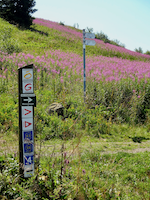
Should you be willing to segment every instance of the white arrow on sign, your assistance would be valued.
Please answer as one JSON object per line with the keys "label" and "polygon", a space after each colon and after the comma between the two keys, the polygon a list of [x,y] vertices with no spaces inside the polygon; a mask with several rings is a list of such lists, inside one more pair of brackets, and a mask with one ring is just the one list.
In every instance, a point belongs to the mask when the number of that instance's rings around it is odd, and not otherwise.
{"label": "white arrow on sign", "polygon": [[87,33],[89,32],[85,33],[85,37],[87,38],[94,39],[95,38],[95,34],[93,33]]}
{"label": "white arrow on sign", "polygon": [[97,43],[93,40],[86,40],[85,43],[85,45],[88,45],[93,46]]}
{"label": "white arrow on sign", "polygon": [[29,104],[32,100],[29,96],[28,99],[24,99],[24,101],[28,101]]}

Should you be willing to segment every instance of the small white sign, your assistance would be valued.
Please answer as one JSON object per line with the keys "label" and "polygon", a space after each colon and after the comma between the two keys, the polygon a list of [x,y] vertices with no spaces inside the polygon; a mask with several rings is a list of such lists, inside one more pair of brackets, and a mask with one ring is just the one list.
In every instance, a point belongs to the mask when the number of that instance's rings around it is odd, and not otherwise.
{"label": "small white sign", "polygon": [[94,39],[95,38],[95,34],[93,33],[87,33],[89,32],[85,33],[85,37],[87,38]]}
{"label": "small white sign", "polygon": [[26,119],[22,119],[22,130],[25,131],[29,130],[33,130],[33,118],[26,118],[28,119],[24,118]]}
{"label": "small white sign", "polygon": [[86,40],[85,43],[85,45],[93,46],[97,43],[93,40]]}
{"label": "small white sign", "polygon": [[25,178],[32,177],[34,174],[34,161],[33,164],[29,165],[24,165],[24,176]]}
{"label": "small white sign", "polygon": [[33,69],[22,69],[22,80],[24,81],[29,80],[33,80]]}
{"label": "small white sign", "polygon": [[33,81],[27,82],[28,81],[24,82],[23,83],[23,93],[33,93]]}
{"label": "small white sign", "polygon": [[22,106],[22,118],[32,118],[33,116],[33,107],[31,106]]}

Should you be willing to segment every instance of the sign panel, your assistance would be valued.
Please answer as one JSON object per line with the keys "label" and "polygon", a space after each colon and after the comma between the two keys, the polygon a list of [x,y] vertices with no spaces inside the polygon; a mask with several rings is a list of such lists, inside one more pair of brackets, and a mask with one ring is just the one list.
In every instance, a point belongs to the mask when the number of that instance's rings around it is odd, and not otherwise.
{"label": "sign panel", "polygon": [[22,69],[22,80],[24,81],[29,80],[33,80],[33,69],[31,69],[25,68],[27,69]]}
{"label": "sign panel", "polygon": [[30,165],[24,165],[24,177],[27,178],[33,176],[34,172],[34,163]]}
{"label": "sign panel", "polygon": [[34,150],[33,145],[32,143],[31,143],[24,143],[24,153],[27,154],[33,153],[33,148]]}
{"label": "sign panel", "polygon": [[85,37],[87,38],[94,39],[95,38],[95,34],[93,33],[85,33]]}
{"label": "sign panel", "polygon": [[28,142],[33,140],[34,136],[33,138],[33,131],[23,131],[23,138],[24,142]]}
{"label": "sign panel", "polygon": [[33,81],[27,82],[28,81],[24,82],[23,83],[23,93],[33,93]]}
{"label": "sign panel", "polygon": [[28,131],[29,129],[29,131],[32,130],[33,130],[33,118],[30,118],[26,119],[22,119],[22,130],[24,131]]}
{"label": "sign panel", "polygon": [[22,106],[22,118],[32,118],[33,116],[33,107],[31,106]]}
{"label": "sign panel", "polygon": [[24,154],[24,165],[29,165],[33,164],[33,155],[27,155],[25,156]]}
{"label": "sign panel", "polygon": [[85,44],[91,46],[93,46],[97,43],[93,40],[87,40],[86,39]]}
{"label": "sign panel", "polygon": [[30,97],[29,94],[24,94],[27,96],[23,96],[23,98],[21,94],[21,105],[24,106],[32,106],[36,107],[36,96],[35,95]]}

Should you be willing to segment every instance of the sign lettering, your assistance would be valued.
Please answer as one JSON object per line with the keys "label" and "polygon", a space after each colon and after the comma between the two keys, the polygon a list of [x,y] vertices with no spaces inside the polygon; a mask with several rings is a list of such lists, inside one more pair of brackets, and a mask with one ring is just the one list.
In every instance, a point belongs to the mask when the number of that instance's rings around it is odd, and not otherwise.
{"label": "sign lettering", "polygon": [[33,93],[33,82],[23,82],[23,93]]}

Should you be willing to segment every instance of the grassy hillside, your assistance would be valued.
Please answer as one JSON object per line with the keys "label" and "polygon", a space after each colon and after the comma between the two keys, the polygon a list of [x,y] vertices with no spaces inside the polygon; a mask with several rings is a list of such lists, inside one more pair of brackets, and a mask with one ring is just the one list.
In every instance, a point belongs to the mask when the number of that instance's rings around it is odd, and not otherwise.
{"label": "grassy hillside", "polygon": [[[82,31],[71,27],[61,25],[57,23],[41,19],[35,19],[34,24],[30,30],[21,30],[1,19],[0,20],[0,134],[0,198],[13,199],[19,198],[24,199],[133,199],[148,199],[150,195],[149,189],[150,185],[149,167],[150,165],[149,152],[150,128],[149,124],[150,102],[150,56],[130,51],[124,48],[108,44],[96,39],[96,46],[92,47],[86,46],[86,73],[87,81],[86,102],[84,102],[83,93],[83,78]],[[36,165],[35,176],[19,184],[18,163],[18,68],[32,63],[34,64],[34,88],[37,99],[37,106],[35,109],[35,161]],[[47,110],[52,102],[61,103],[64,107],[64,111],[63,116],[58,116],[56,113],[49,115]]]}

